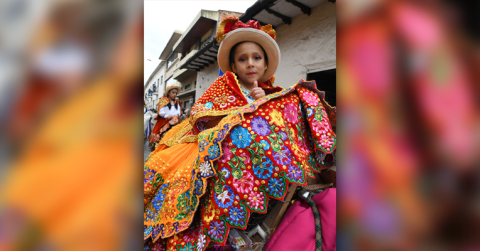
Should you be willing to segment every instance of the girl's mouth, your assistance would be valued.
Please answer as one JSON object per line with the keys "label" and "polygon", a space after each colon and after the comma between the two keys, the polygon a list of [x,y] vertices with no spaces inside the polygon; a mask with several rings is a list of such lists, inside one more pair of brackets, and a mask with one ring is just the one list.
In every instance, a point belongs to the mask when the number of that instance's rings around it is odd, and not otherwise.
{"label": "girl's mouth", "polygon": [[253,72],[249,72],[251,73],[247,73],[247,75],[255,75],[257,73]]}

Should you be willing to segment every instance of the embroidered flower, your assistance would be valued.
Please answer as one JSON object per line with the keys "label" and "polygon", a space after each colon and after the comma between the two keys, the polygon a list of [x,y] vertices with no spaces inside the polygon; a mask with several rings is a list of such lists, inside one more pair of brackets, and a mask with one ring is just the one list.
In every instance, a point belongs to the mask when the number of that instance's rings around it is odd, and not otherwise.
{"label": "embroidered flower", "polygon": [[225,228],[224,223],[223,221],[219,222],[215,221],[212,221],[210,224],[210,229],[208,233],[214,238],[219,240],[223,239],[223,235],[225,232]]}
{"label": "embroidered flower", "polygon": [[281,178],[270,178],[268,184],[267,192],[271,195],[276,197],[280,197],[282,194],[284,187],[283,179]]}
{"label": "embroidered flower", "polygon": [[249,164],[250,162],[250,157],[244,152],[240,154],[239,157],[240,157],[245,160],[242,161],[246,164]]}
{"label": "embroidered flower", "polygon": [[297,123],[298,121],[298,108],[294,105],[290,103],[285,106],[283,111],[284,115],[284,116],[288,122],[293,123]]}
{"label": "embroidered flower", "polygon": [[239,225],[243,222],[241,222],[245,217],[243,213],[243,210],[240,208],[235,207],[231,207],[229,211],[229,220],[235,224],[235,225]]}
{"label": "embroidered flower", "polygon": [[287,140],[287,135],[284,131],[280,131],[278,134],[282,137],[281,140],[283,141]]}
{"label": "embroidered flower", "polygon": [[322,125],[321,122],[317,121],[318,120],[313,120],[312,125],[313,130],[317,133],[323,133]]}
{"label": "embroidered flower", "polygon": [[227,98],[228,102],[232,103],[233,102],[236,100],[235,96],[228,96]]}
{"label": "embroidered flower", "polygon": [[221,169],[221,172],[225,178],[226,179],[228,179],[230,175],[230,171],[225,167]]}
{"label": "embroidered flower", "polygon": [[264,151],[266,151],[270,149],[270,145],[268,141],[264,140],[261,140],[260,143],[263,147]]}
{"label": "embroidered flower", "polygon": [[204,248],[206,243],[206,239],[204,234],[200,234],[198,239],[197,242],[197,251],[203,251],[203,247]]}
{"label": "embroidered flower", "polygon": [[310,117],[312,116],[314,112],[312,108],[308,107],[310,108],[305,109],[307,110],[307,116]]}
{"label": "embroidered flower", "polygon": [[225,163],[229,161],[233,156],[232,152],[231,154],[231,149],[225,141],[223,142],[222,143],[222,149],[223,153],[222,157],[218,160],[220,163]]}
{"label": "embroidered flower", "polygon": [[312,93],[308,91],[304,91],[302,95],[303,99],[311,106],[317,106],[318,104],[318,100],[316,96]]}
{"label": "embroidered flower", "polygon": [[272,110],[274,111],[270,112],[271,121],[278,126],[283,127],[285,126],[283,117],[279,111],[277,110]]}
{"label": "embroidered flower", "polygon": [[158,190],[153,200],[152,199],[152,204],[155,210],[157,210],[157,211],[161,209],[163,202],[165,198],[165,193],[164,195],[163,190],[169,185],[167,184],[163,184]]}
{"label": "embroidered flower", "polygon": [[273,154],[276,162],[282,165],[288,165],[291,161],[291,153],[289,149],[284,146],[282,146],[282,150]]}
{"label": "embroidered flower", "polygon": [[211,167],[209,163],[210,162],[204,162],[202,163],[201,163],[199,167],[201,174],[201,176],[205,177],[214,173],[212,171],[211,168]]}
{"label": "embroidered flower", "polygon": [[209,102],[205,104],[205,109],[211,109],[213,107],[213,103],[211,102]]}
{"label": "embroidered flower", "polygon": [[263,210],[264,208],[264,202],[265,196],[264,198],[263,192],[256,192],[252,191],[248,196],[248,198],[247,205],[248,205],[252,208],[258,210],[258,209]]}
{"label": "embroidered flower", "polygon": [[218,145],[214,144],[215,145],[210,146],[208,150],[208,152],[210,156],[211,159],[214,159],[220,156],[220,150]]}
{"label": "embroidered flower", "polygon": [[218,132],[217,137],[219,139],[223,139],[225,135],[226,131],[226,129],[222,129]]}
{"label": "embroidered flower", "polygon": [[333,146],[333,141],[332,137],[327,135],[328,134],[322,134],[320,138],[320,145],[327,151],[331,151],[331,147]]}
{"label": "embroidered flower", "polygon": [[269,127],[269,124],[267,120],[261,117],[256,117],[251,120],[251,122],[252,130],[258,134],[262,136],[267,136],[271,131]]}
{"label": "embroidered flower", "polygon": [[245,148],[249,146],[251,142],[250,134],[247,129],[240,126],[238,126],[234,128],[230,135],[233,144],[239,148]]}
{"label": "embroidered flower", "polygon": [[299,182],[303,182],[303,177],[302,179],[303,173],[299,167],[294,165],[289,165],[288,168],[288,172],[287,177],[288,177],[293,180]]}
{"label": "embroidered flower", "polygon": [[155,175],[156,173],[155,171],[151,169],[146,169],[148,170],[144,171],[144,183],[146,183],[150,181]]}
{"label": "embroidered flower", "polygon": [[186,243],[183,248],[182,248],[178,251],[193,251],[194,248],[191,243]]}
{"label": "embroidered flower", "polygon": [[254,165],[253,167],[254,173],[258,178],[265,179],[269,178],[272,175],[273,171],[273,164],[271,160],[265,157],[262,157],[262,162],[258,165]]}
{"label": "embroidered flower", "polygon": [[247,193],[251,191],[252,191],[253,185],[253,177],[250,172],[244,171],[243,170],[243,174],[242,178],[238,179],[238,180],[234,178],[233,180],[233,184],[236,189],[241,193]]}
{"label": "embroidered flower", "polygon": [[223,192],[217,195],[216,194],[215,200],[218,205],[223,208],[227,208],[232,205],[233,201],[233,191],[230,187],[226,186],[224,186],[223,189],[227,188]]}
{"label": "embroidered flower", "polygon": [[194,186],[195,186],[194,190],[194,194],[199,195],[201,195],[203,192],[203,184],[202,179],[198,179],[196,180],[195,181]]}
{"label": "embroidered flower", "polygon": [[153,244],[152,251],[165,251],[165,249],[163,245],[163,242],[162,241],[158,241]]}

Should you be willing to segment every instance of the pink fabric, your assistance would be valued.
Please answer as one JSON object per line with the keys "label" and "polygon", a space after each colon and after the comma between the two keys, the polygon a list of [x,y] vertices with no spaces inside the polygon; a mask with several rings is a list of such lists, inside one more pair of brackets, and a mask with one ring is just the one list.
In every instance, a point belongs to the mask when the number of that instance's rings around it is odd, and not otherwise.
{"label": "pink fabric", "polygon": [[[312,210],[308,204],[302,200],[297,200],[287,211],[284,217],[272,236],[267,242],[264,249],[266,251],[292,251],[297,250],[302,251],[315,250],[315,223]],[[313,197],[313,200],[319,209],[322,229],[322,247],[323,251],[332,251],[336,250],[336,188],[329,188]]]}

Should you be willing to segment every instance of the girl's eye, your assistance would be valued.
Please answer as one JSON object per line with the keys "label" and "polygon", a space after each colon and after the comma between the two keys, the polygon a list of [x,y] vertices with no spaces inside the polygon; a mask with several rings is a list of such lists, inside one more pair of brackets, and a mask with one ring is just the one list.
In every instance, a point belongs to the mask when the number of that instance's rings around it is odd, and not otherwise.
{"label": "girl's eye", "polygon": [[255,59],[258,60],[262,59],[262,57],[260,56],[256,56]]}
{"label": "girl's eye", "polygon": [[246,59],[242,57],[241,59],[240,57],[238,61],[241,62],[245,61]]}

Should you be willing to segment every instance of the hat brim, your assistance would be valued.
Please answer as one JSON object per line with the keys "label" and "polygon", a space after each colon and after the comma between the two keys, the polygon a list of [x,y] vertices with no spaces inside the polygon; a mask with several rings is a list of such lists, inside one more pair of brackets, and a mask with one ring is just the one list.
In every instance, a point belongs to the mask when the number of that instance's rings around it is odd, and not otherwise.
{"label": "hat brim", "polygon": [[260,45],[265,51],[267,55],[268,59],[268,65],[267,70],[263,76],[259,80],[260,82],[264,82],[270,79],[275,73],[279,63],[280,59],[280,51],[278,46],[274,39],[269,35],[263,31],[252,28],[242,28],[234,30],[228,33],[221,43],[218,52],[218,60],[219,66],[223,73],[224,72],[229,71],[233,72],[229,60],[229,54],[232,47],[238,43],[243,42],[254,42]]}
{"label": "hat brim", "polygon": [[181,88],[178,86],[173,87],[169,86],[168,86],[164,94],[165,97],[167,97],[168,92],[173,89],[177,89],[178,93],[177,94],[181,91]]}

